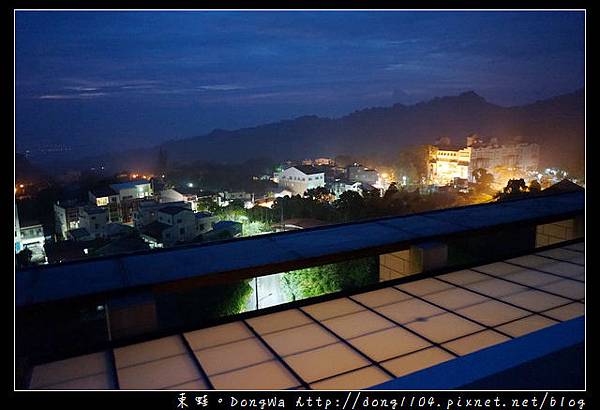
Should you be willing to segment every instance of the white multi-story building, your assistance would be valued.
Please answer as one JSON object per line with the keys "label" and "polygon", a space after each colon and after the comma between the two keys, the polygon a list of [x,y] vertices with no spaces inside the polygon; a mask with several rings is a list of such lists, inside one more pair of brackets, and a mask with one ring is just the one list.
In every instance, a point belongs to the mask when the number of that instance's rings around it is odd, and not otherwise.
{"label": "white multi-story building", "polygon": [[55,224],[55,232],[58,240],[62,240],[67,239],[67,231],[77,229],[80,227],[80,211],[85,205],[76,200],[68,200],[66,201],[58,201],[54,204]]}
{"label": "white multi-story building", "polygon": [[303,166],[294,166],[284,170],[279,177],[278,182],[279,186],[284,188],[296,195],[303,195],[307,190],[325,186],[325,175],[323,171],[321,171],[314,167],[301,165]]}
{"label": "white multi-story building", "polygon": [[428,156],[428,170],[427,179],[429,184],[438,186],[447,185],[454,182],[456,178],[465,179],[470,179],[469,170],[471,155],[471,147],[461,148],[442,148],[435,146],[430,146]]}
{"label": "white multi-story building", "polygon": [[163,206],[163,207],[157,210],[157,219],[153,222],[145,226],[142,231],[143,236],[149,238],[158,244],[166,246],[171,246],[178,242],[186,242],[195,238],[200,234],[207,232],[212,229],[214,223],[219,219],[208,212],[201,212],[195,213],[187,207],[171,205]]}
{"label": "white multi-story building", "polygon": [[539,153],[540,149],[539,145],[534,143],[516,142],[505,144],[500,144],[492,142],[488,143],[478,141],[472,143],[471,147],[470,176],[476,170],[482,168],[493,174],[498,167],[515,169],[523,171],[530,171],[537,170],[539,163]]}
{"label": "white multi-story building", "polygon": [[197,194],[193,193],[181,192],[175,189],[167,189],[161,191],[159,195],[159,202],[164,204],[167,203],[180,202],[184,202],[189,203],[192,210],[196,212],[198,202],[198,198]]}
{"label": "white multi-story building", "polygon": [[428,183],[435,185],[445,185],[453,183],[457,179],[474,181],[473,172],[481,168],[492,174],[496,178],[500,177],[501,170],[526,171],[532,171],[537,169],[539,160],[539,144],[522,142],[520,138],[510,143],[500,144],[497,139],[493,138],[486,142],[476,135],[467,136],[467,146],[463,148],[451,148],[447,146],[450,140],[446,138],[446,144],[434,146],[429,146],[428,163]]}
{"label": "white multi-story building", "polygon": [[106,233],[106,227],[109,222],[109,215],[107,207],[87,206],[82,208],[80,212],[79,227],[85,229],[91,239],[104,237]]}
{"label": "white multi-story building", "polygon": [[45,244],[45,237],[42,225],[34,222],[25,224],[21,224],[19,219],[17,206],[15,202],[14,231],[15,253],[19,253],[25,249],[29,249],[32,253],[31,257],[31,261],[35,263],[47,263],[47,259],[44,246]]}
{"label": "white multi-story building", "polygon": [[150,181],[143,179],[141,180],[137,180],[109,185],[114,191],[118,193],[120,202],[127,200],[134,199],[143,199],[153,195],[152,185]]}

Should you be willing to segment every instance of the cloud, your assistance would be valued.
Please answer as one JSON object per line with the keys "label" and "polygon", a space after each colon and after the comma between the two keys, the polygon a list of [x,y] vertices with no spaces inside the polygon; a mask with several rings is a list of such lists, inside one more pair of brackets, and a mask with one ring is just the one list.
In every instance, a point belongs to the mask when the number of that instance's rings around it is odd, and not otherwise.
{"label": "cloud", "polygon": [[197,88],[201,90],[214,91],[227,91],[240,90],[245,89],[245,87],[229,84],[216,84],[214,85],[208,85],[200,86]]}
{"label": "cloud", "polygon": [[63,94],[49,94],[38,96],[37,99],[48,100],[54,100],[77,99],[90,99],[105,96],[107,95],[107,93],[101,92],[97,92],[93,93],[85,93]]}

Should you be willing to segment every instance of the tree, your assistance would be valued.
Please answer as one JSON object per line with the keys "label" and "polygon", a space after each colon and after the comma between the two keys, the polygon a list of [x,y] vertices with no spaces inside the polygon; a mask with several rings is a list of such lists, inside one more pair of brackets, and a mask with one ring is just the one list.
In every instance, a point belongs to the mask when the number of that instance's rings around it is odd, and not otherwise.
{"label": "tree", "polygon": [[523,178],[519,179],[510,179],[507,184],[502,191],[497,193],[494,197],[500,201],[508,199],[515,199],[527,195],[527,186]]}
{"label": "tree", "polygon": [[304,193],[304,197],[309,199],[315,201],[323,203],[325,202],[329,203],[333,196],[327,188],[323,187],[316,187],[318,188],[309,189]]}
{"label": "tree", "polygon": [[17,268],[21,269],[24,268],[29,267],[34,265],[31,259],[33,254],[31,250],[27,248],[23,249],[23,250],[16,254],[16,260]]}
{"label": "tree", "polygon": [[398,178],[407,177],[409,181],[415,182],[419,183],[423,178],[427,176],[427,166],[430,146],[424,145],[419,145],[417,146],[411,146],[400,152],[395,165],[395,173]]}
{"label": "tree", "polygon": [[396,182],[392,182],[384,194],[383,198],[387,201],[391,199],[399,192]]}
{"label": "tree", "polygon": [[540,192],[541,190],[541,185],[538,181],[534,179],[535,180],[530,181],[529,188],[529,192],[536,193]]}
{"label": "tree", "polygon": [[158,158],[157,162],[156,173],[159,175],[165,174],[167,169],[168,159],[168,155],[165,149],[161,148],[160,149],[158,153]]}
{"label": "tree", "polygon": [[362,196],[357,192],[349,190],[350,191],[343,192],[338,199],[334,202],[334,206],[336,210],[338,210],[343,217],[345,221],[359,219],[362,215],[364,207],[364,200]]}
{"label": "tree", "polygon": [[488,173],[486,169],[482,168],[479,168],[474,171],[473,172],[473,176],[476,182],[481,188],[488,189],[490,186],[494,181],[494,177],[492,174]]}
{"label": "tree", "polygon": [[527,188],[525,181],[521,178],[522,179],[512,179],[508,181],[507,185],[503,190],[504,193],[510,195],[514,195],[526,192]]}
{"label": "tree", "polygon": [[285,292],[294,300],[318,296],[325,294],[343,290],[361,287],[379,281],[379,261],[377,257],[368,257],[364,258],[297,270],[285,273],[282,278]]}

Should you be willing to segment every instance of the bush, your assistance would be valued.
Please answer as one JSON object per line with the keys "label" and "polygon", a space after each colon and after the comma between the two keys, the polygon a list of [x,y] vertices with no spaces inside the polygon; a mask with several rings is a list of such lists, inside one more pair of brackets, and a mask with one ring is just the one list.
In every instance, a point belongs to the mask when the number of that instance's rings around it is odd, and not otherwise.
{"label": "bush", "polygon": [[378,282],[379,278],[379,264],[378,257],[370,257],[360,259],[297,270],[285,273],[282,279],[285,291],[292,300],[302,299],[354,288],[358,288],[369,284]]}
{"label": "bush", "polygon": [[233,315],[243,312],[252,294],[252,288],[247,280],[236,283],[203,287],[180,293],[169,293],[157,298],[159,320],[163,326],[168,327],[192,323],[196,324],[210,321],[217,318]]}

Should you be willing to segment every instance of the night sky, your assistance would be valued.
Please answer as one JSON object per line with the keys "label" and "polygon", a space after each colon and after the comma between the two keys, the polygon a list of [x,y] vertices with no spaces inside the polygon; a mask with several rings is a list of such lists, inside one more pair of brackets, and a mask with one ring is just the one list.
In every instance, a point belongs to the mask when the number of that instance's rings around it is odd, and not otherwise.
{"label": "night sky", "polygon": [[80,154],[154,144],[169,139],[201,135],[215,128],[234,129],[309,114],[338,117],[357,109],[400,102],[407,104],[473,89],[489,101],[503,105],[519,105],[584,87],[584,13],[578,12],[149,12],[16,12],[16,141],[18,151],[56,143],[70,144]]}

